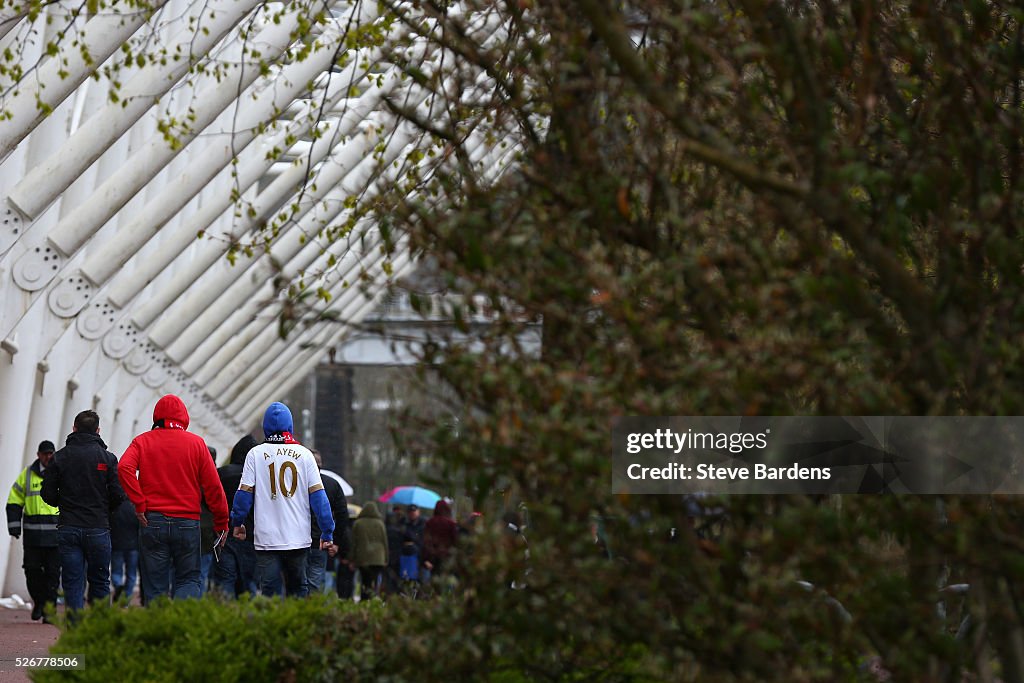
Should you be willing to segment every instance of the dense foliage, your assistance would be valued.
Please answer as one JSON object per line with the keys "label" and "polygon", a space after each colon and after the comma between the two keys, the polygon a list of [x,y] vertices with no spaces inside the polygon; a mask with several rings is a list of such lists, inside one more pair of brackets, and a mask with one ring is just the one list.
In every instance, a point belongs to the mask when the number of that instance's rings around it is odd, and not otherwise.
{"label": "dense foliage", "polygon": [[[459,302],[447,311],[461,336],[425,345],[422,359],[448,383],[459,426],[420,424],[451,488],[468,490],[488,510],[498,490],[528,510],[526,537],[488,529],[462,557],[458,596],[403,612],[393,652],[377,672],[416,671],[421,680],[473,680],[489,673],[555,681],[607,670],[608,676],[703,681],[827,681],[856,679],[875,654],[896,680],[1024,680],[1021,505],[1016,499],[867,497],[820,501],[795,496],[728,499],[728,521],[713,540],[697,538],[679,497],[611,497],[610,424],[617,415],[872,415],[1017,414],[1024,408],[1021,355],[1024,315],[1022,138],[1023,12],[1016,4],[978,1],[902,2],[654,1],[523,1],[389,4],[410,38],[381,48],[439,102],[427,115],[395,98],[389,109],[423,130],[427,140],[397,163],[403,175],[380,195],[352,197],[350,222],[328,234],[339,238],[369,214],[393,250],[408,244],[430,263],[434,283]],[[940,611],[941,585],[970,583],[965,606],[953,599]],[[410,41],[426,42],[446,59],[412,64]],[[326,632],[344,631],[358,613],[324,611]],[[266,671],[297,671],[299,665],[252,651]],[[69,652],[79,636],[72,630],[58,647]],[[540,349],[523,342],[540,325]],[[962,608],[973,616],[960,633]],[[111,620],[111,637],[128,639]]]}
{"label": "dense foliage", "polygon": [[[504,590],[524,559],[504,546],[478,555],[470,602],[453,630],[477,644],[463,653],[476,667],[515,651],[535,679],[555,679],[582,666],[578,643],[596,644],[608,666],[631,644],[650,646],[664,675],[691,681],[849,679],[875,653],[897,680],[959,680],[962,667],[983,679],[1024,677],[1018,500],[875,497],[827,501],[764,497],[728,500],[730,521],[717,544],[692,537],[680,498],[611,498],[609,425],[616,415],[880,415],[1013,414],[1021,412],[1022,227],[1022,18],[1019,7],[989,2],[636,2],[555,2],[478,3],[495,21],[474,32],[471,11],[445,11],[439,2],[420,5],[440,23],[428,36],[457,54],[438,83],[491,83],[486,93],[426,125],[446,151],[417,196],[400,187],[385,201],[384,224],[431,258],[443,289],[463,298],[448,312],[475,343],[427,345],[424,356],[454,389],[464,410],[459,430],[435,429],[436,450],[453,480],[483,496],[499,488],[528,503],[529,587],[522,593]],[[495,179],[475,165],[472,130],[517,149],[517,163]],[[940,585],[967,581],[973,626],[956,638],[958,610],[938,611]],[[518,343],[538,321],[544,326],[541,353]],[[850,621],[821,593],[806,590],[795,581],[807,580],[845,605]],[[426,660],[437,676],[462,660]],[[594,519],[614,559],[593,542]],[[494,323],[484,330],[470,323],[482,312]]]}

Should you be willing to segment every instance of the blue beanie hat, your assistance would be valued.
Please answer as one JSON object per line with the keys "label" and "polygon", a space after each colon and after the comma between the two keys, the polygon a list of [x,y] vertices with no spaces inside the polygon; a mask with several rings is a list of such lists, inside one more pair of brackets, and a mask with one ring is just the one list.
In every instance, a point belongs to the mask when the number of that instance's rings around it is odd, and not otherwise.
{"label": "blue beanie hat", "polygon": [[291,413],[288,407],[282,403],[278,402],[274,402],[266,410],[263,421],[263,430],[266,438],[274,433],[289,432],[293,432],[293,421]]}

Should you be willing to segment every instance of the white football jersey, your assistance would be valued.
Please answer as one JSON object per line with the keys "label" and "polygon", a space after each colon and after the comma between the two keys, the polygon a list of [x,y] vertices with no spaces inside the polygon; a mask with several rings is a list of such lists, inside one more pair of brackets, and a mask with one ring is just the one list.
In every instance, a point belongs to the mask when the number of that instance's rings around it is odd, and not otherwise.
{"label": "white football jersey", "polygon": [[255,526],[254,545],[256,550],[287,550],[311,547],[311,512],[308,495],[323,488],[321,477],[312,453],[302,445],[295,443],[268,443],[255,446],[246,456],[239,488],[253,491]]}

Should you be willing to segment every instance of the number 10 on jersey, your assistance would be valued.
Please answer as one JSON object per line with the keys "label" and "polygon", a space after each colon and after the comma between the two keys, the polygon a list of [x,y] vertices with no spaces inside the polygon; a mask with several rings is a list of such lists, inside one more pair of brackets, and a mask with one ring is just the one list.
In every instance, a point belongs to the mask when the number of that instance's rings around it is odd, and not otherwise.
{"label": "number 10 on jersey", "polygon": [[[293,496],[296,490],[298,481],[298,477],[296,465],[292,461],[287,461],[281,464],[280,471],[276,471],[276,463],[272,462],[268,464],[269,472],[269,478],[271,493],[271,499],[276,499],[279,488],[282,495],[287,498]],[[286,481],[286,473],[290,472],[290,485]]]}

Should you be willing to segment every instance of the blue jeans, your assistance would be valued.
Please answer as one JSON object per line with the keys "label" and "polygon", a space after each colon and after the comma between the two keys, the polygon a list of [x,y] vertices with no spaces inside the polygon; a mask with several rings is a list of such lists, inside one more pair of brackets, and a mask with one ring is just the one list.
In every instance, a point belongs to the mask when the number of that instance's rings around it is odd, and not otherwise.
{"label": "blue jeans", "polygon": [[307,588],[309,594],[323,593],[326,575],[327,552],[317,547],[310,547],[307,552],[306,562],[305,577]]}
{"label": "blue jeans", "polygon": [[112,550],[111,555],[111,582],[116,587],[124,587],[124,596],[130,600],[136,584],[139,561],[139,550]]}
{"label": "blue jeans", "polygon": [[200,597],[207,592],[207,584],[214,558],[213,552],[201,554],[200,563]]}
{"label": "blue jeans", "polygon": [[238,540],[229,535],[221,554],[220,561],[214,569],[214,583],[219,590],[229,597],[236,597],[240,594],[247,591],[251,594],[255,595],[258,589],[255,579],[256,556],[252,543]]}
{"label": "blue jeans", "polygon": [[[146,512],[147,526],[140,527],[140,562],[143,599],[146,604],[159,597],[169,595],[176,599],[200,597],[200,529],[199,520],[171,517],[155,512]],[[174,574],[173,587],[170,578],[172,569]]]}
{"label": "blue jeans", "polygon": [[88,581],[88,598],[90,603],[107,598],[110,593],[109,571],[110,567],[111,545],[109,529],[62,526],[57,529],[66,607],[71,610],[79,610],[84,607],[86,578]]}
{"label": "blue jeans", "polygon": [[307,547],[292,550],[256,551],[257,574],[259,578],[261,594],[268,595],[281,595],[281,577],[283,572],[286,595],[292,597],[305,597],[309,594],[306,582],[306,558],[308,551]]}
{"label": "blue jeans", "polygon": [[337,558],[328,558],[325,570],[324,587],[324,593],[333,594],[336,592],[336,572],[338,563]]}

